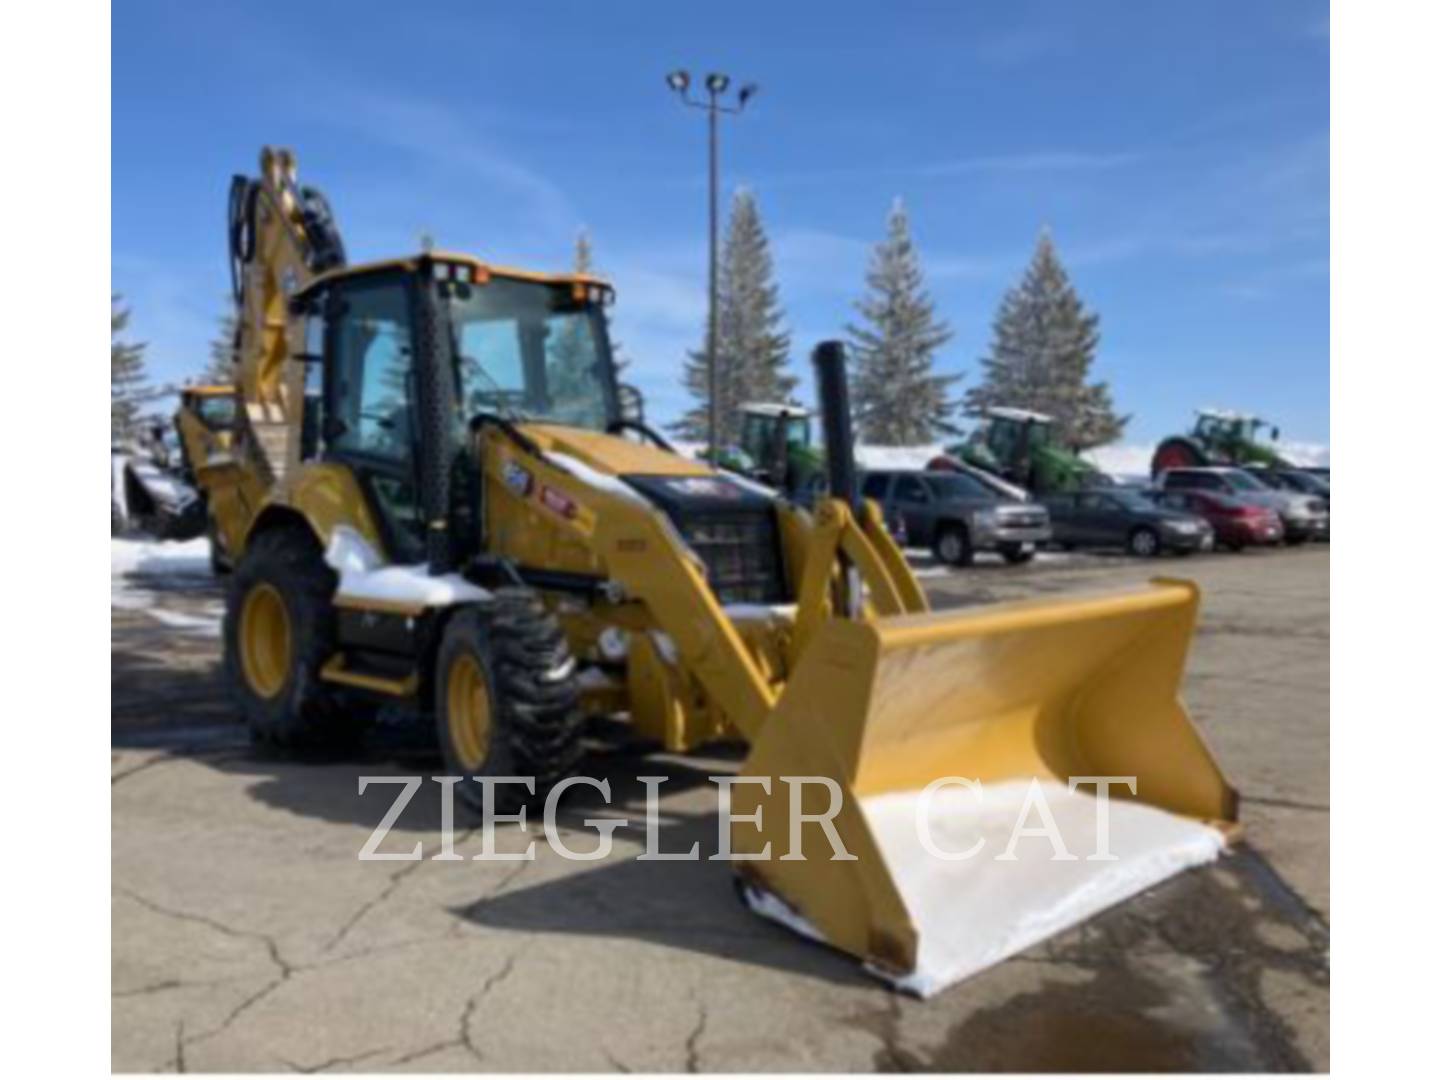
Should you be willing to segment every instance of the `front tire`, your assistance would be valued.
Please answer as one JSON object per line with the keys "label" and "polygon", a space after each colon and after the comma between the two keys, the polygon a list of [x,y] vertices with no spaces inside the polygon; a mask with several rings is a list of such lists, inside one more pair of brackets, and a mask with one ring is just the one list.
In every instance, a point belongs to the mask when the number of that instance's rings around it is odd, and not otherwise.
{"label": "front tire", "polygon": [[[466,777],[507,776],[535,778],[535,799],[572,772],[581,755],[582,718],[578,708],[579,691],[576,665],[561,627],[531,590],[524,588],[498,589],[490,602],[461,610],[446,625],[435,663],[434,704],[438,739],[449,774]],[[512,805],[530,800],[521,784],[497,787],[497,802]],[[467,781],[457,786],[464,801],[479,812],[483,788]]]}
{"label": "front tire", "polygon": [[225,667],[227,681],[242,710],[254,741],[286,749],[314,748],[342,741],[342,737],[359,731],[360,717],[345,718],[334,691],[320,680],[320,668],[335,651],[336,621],[332,599],[336,584],[335,574],[325,563],[317,540],[307,530],[288,526],[268,530],[251,541],[231,578],[224,623]]}
{"label": "front tire", "polygon": [[938,560],[948,565],[962,567],[972,565],[974,554],[968,532],[962,525],[947,525],[941,527],[934,542],[933,553]]}
{"label": "front tire", "polygon": [[1037,551],[1033,548],[1027,548],[1024,544],[1015,543],[1001,544],[998,550],[1006,562],[1011,565],[1020,565],[1030,562],[1034,557]]}
{"label": "front tire", "polygon": [[1149,558],[1157,556],[1161,549],[1161,542],[1158,534],[1155,530],[1142,525],[1131,533],[1127,545],[1127,549],[1131,555],[1142,558]]}

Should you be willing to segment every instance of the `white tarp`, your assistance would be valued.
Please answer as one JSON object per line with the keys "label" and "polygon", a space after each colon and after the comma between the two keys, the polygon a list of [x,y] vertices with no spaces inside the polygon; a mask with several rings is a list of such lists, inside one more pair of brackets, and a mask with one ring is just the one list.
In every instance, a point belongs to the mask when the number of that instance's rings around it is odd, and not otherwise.
{"label": "white tarp", "polygon": [[[937,790],[925,814],[932,848],[951,855],[974,851],[967,859],[946,859],[927,848],[918,824],[923,802],[919,790],[863,798],[860,806],[918,934],[917,970],[893,982],[899,988],[926,998],[1193,866],[1214,860],[1225,846],[1221,833],[1212,827],[1129,799],[1110,798],[1104,825],[1093,794],[1052,781],[1025,781],[982,786],[980,796],[960,786]],[[809,937],[824,940],[817,928],[776,898],[746,891],[751,909]],[[1057,848],[1048,836],[1028,834],[1048,827],[1047,810],[1067,858],[1053,858]],[[1017,825],[1024,830],[1010,848]],[[1096,858],[1108,850],[1112,859]]]}

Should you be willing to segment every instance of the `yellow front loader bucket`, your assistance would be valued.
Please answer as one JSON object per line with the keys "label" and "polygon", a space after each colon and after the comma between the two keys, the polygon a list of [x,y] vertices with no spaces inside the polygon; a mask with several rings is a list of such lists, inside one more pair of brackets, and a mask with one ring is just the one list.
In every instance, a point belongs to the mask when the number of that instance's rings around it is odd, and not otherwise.
{"label": "yellow front loader bucket", "polygon": [[[749,757],[731,798],[733,852],[760,858],[737,863],[752,907],[855,955],[906,989],[929,994],[1198,862],[1216,857],[1236,820],[1237,799],[1177,698],[1199,598],[1189,582],[1158,581],[1139,589],[1093,597],[1022,602],[964,611],[826,622],[804,655]],[[1077,777],[1133,778],[1133,796],[1122,778],[1112,781],[1102,808],[1094,781],[1070,784]],[[947,776],[955,780],[925,794],[927,787]]]}

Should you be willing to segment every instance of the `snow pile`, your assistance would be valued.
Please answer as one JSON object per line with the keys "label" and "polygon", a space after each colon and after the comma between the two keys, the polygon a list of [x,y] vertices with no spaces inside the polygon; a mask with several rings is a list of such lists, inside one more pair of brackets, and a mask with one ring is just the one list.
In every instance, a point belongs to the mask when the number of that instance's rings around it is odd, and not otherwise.
{"label": "snow pile", "polygon": [[1149,479],[1152,459],[1156,444],[1147,445],[1135,444],[1113,444],[1084,451],[1081,457],[1108,475],[1117,479]]}
{"label": "snow pile", "polygon": [[340,525],[335,528],[325,553],[325,561],[340,575],[335,597],[359,600],[387,602],[428,607],[487,599],[491,594],[455,573],[432,576],[425,565],[387,565],[360,533],[348,526]]}
{"label": "snow pile", "polygon": [[941,444],[904,447],[857,445],[855,449],[856,461],[863,470],[924,469],[931,459],[945,452]]}
{"label": "snow pile", "polygon": [[[1149,479],[1152,456],[1159,443],[1147,444],[1114,444],[1085,451],[1082,456],[1104,472],[1118,479]],[[1275,444],[1275,449],[1287,460],[1298,466],[1329,466],[1330,449],[1327,444],[1282,441]]]}
{"label": "snow pile", "polygon": [[218,636],[224,606],[216,600],[205,601],[198,613],[176,611],[163,606],[161,600],[164,593],[182,593],[211,589],[213,581],[209,558],[209,541],[203,537],[181,542],[111,538],[112,607],[130,610],[142,610],[158,622],[176,629],[208,636]]}
{"label": "snow pile", "polygon": [[[875,970],[899,988],[926,998],[1193,866],[1215,860],[1225,846],[1222,834],[1213,827],[1130,800],[1110,799],[1103,840],[1096,798],[1055,781],[1035,780],[985,785],[979,794],[956,786],[937,791],[926,813],[930,850],[920,832],[921,792],[909,791],[862,798],[861,810],[918,934],[917,969],[900,978]],[[825,940],[819,929],[779,898],[747,889],[744,896],[751,909],[810,939]],[[1038,835],[1046,819],[1040,806],[1047,807],[1064,850],[1060,859],[1050,836]],[[1013,858],[1007,858],[1017,825],[1026,831],[1014,842]],[[1108,851],[1112,859],[1095,858]]]}

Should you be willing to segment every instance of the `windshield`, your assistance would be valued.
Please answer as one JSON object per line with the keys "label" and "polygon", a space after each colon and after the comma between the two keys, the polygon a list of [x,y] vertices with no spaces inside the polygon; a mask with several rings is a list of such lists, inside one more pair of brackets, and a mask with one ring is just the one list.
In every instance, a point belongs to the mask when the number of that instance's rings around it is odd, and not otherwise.
{"label": "windshield", "polygon": [[1145,512],[1153,511],[1155,506],[1151,499],[1141,492],[1135,491],[1107,491],[1108,496],[1124,508],[1132,511]]}
{"label": "windshield", "polygon": [[1311,474],[1301,471],[1291,471],[1282,474],[1296,489],[1307,493],[1319,495],[1326,495],[1330,493],[1329,485],[1323,480]]}
{"label": "windshield", "polygon": [[791,417],[785,421],[785,439],[788,446],[810,447],[810,425],[808,417]]}
{"label": "windshield", "polygon": [[1224,475],[1235,490],[1264,492],[1274,490],[1249,474],[1239,470],[1229,470]]}
{"label": "windshield", "polygon": [[211,429],[222,430],[230,428],[235,421],[235,397],[231,395],[215,395],[213,396],[199,396],[195,403],[195,410],[201,420]]}
{"label": "windshield", "polygon": [[995,494],[981,483],[966,475],[957,473],[935,474],[927,474],[926,481],[938,499],[956,498],[971,499],[977,498],[995,500]]}
{"label": "windshield", "polygon": [[611,353],[603,310],[597,303],[575,299],[571,286],[494,278],[488,284],[459,288],[445,303],[448,308],[459,380],[459,399],[465,419],[482,412],[497,413],[513,419],[541,421],[601,431],[618,415]]}

